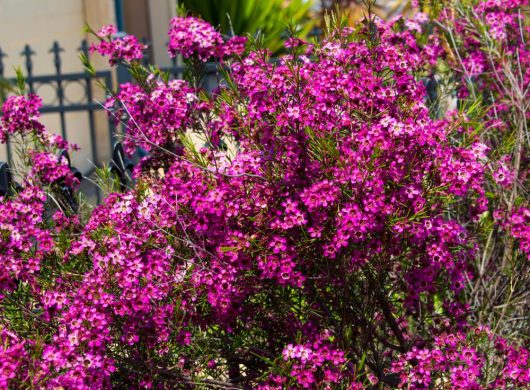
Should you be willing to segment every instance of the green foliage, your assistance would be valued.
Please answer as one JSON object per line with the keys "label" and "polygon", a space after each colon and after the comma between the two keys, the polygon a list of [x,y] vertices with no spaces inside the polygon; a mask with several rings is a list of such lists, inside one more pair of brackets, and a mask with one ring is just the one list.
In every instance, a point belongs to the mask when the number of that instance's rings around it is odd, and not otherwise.
{"label": "green foliage", "polygon": [[5,101],[8,92],[12,90],[12,86],[11,85],[8,81],[4,79],[0,79],[0,105]]}
{"label": "green foliage", "polygon": [[95,171],[94,183],[100,188],[103,193],[105,197],[112,193],[117,193],[121,192],[121,185],[118,176],[113,173],[109,165],[107,164],[100,168],[96,168]]}
{"label": "green foliage", "polygon": [[282,52],[283,46],[282,37],[284,38],[287,32],[287,26],[291,24],[298,26],[298,37],[305,37],[314,26],[314,22],[310,18],[311,0],[292,0],[286,5],[284,0],[181,0],[179,3],[189,10],[193,15],[197,15],[214,26],[219,27],[222,33],[243,36],[247,34],[264,36],[265,45],[275,54]]}
{"label": "green foliage", "polygon": [[26,83],[25,78],[22,71],[20,67],[16,67],[18,68],[15,68],[16,76],[16,82],[17,92],[20,94],[24,94],[26,89]]}

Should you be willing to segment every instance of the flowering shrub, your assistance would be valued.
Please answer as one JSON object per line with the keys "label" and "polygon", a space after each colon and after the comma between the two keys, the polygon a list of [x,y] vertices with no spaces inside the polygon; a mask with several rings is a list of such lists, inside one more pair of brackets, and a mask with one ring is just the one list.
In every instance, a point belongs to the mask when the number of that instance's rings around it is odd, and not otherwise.
{"label": "flowering shrub", "polygon": [[[530,200],[527,193],[529,165],[528,156],[529,139],[527,121],[530,52],[528,44],[527,0],[505,1],[457,2],[453,12],[443,11],[439,18],[442,37],[449,44],[447,61],[456,71],[454,75],[461,104],[467,106],[471,120],[481,122],[478,130],[490,149],[488,156],[488,174],[492,176],[486,183],[485,188],[489,198],[489,212],[482,215],[483,236],[479,243],[482,256],[477,256],[474,266],[476,277],[471,285],[468,301],[474,304],[477,315],[481,320],[496,324],[496,331],[506,335],[521,331],[527,335],[528,298],[526,291],[530,281],[530,266],[525,238],[528,233],[528,220],[523,216]],[[510,289],[496,287],[510,284]],[[505,321],[507,316],[511,317],[512,321]]]}
{"label": "flowering shrub", "polygon": [[[509,157],[494,158],[502,148],[481,136],[482,124],[463,96],[461,109],[433,115],[422,78],[437,69],[444,49],[450,62],[442,23],[436,31],[423,13],[411,20],[384,21],[371,17],[354,30],[331,22],[321,42],[288,39],[289,53],[274,63],[266,50],[235,36],[226,42],[215,29],[198,19],[178,17],[171,21],[169,51],[186,57],[194,77],[209,58],[222,59],[223,83],[209,95],[199,88],[197,81],[170,80],[160,72],[138,71],[139,46],[130,38],[131,48],[120,51],[124,43],[110,37],[115,31],[108,26],[97,33],[102,40],[95,50],[131,67],[135,78],[105,103],[116,121],[126,117],[125,145],[131,153],[139,146],[150,152],[134,170],[135,186],[111,193],[88,216],[67,205],[60,188],[77,184],[65,160],[53,156],[68,146],[63,140],[48,136],[39,122],[34,97],[11,96],[3,110],[2,133],[22,137],[27,167],[22,190],[1,200],[2,293],[0,307],[2,384],[13,387],[76,388],[190,388],[198,385],[229,388],[366,388],[370,386],[413,388],[523,388],[530,385],[528,350],[497,333],[498,325],[482,315],[473,297],[475,279],[488,283],[475,261],[494,254],[483,245],[484,225],[493,211],[508,245],[518,239],[525,253],[528,224],[523,198],[508,208],[488,192],[493,188],[500,197],[520,183],[519,172],[511,173]],[[191,132],[202,140],[204,148],[191,141]],[[520,249],[510,246],[514,259]]]}

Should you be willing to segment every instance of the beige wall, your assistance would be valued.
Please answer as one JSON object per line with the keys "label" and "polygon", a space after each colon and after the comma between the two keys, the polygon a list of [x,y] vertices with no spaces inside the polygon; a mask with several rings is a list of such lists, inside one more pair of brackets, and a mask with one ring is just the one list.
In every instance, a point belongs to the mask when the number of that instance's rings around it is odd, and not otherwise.
{"label": "beige wall", "polygon": [[[6,77],[13,77],[15,66],[21,66],[25,73],[24,59],[20,54],[25,44],[30,44],[36,54],[33,58],[33,75],[49,75],[55,73],[53,57],[49,50],[56,39],[64,49],[62,56],[62,73],[82,72],[78,50],[81,40],[89,38],[83,31],[83,25],[87,23],[97,29],[104,24],[115,23],[114,4],[112,0],[0,0],[0,47],[9,56],[4,59]],[[87,171],[90,167],[90,143],[87,114],[69,113],[66,118],[68,140],[77,144],[83,149],[73,157],[74,163],[81,169]],[[97,113],[96,120],[98,132],[97,136],[101,151],[107,151],[109,147],[108,142],[106,118],[105,113]],[[70,101],[77,102],[83,98],[84,90],[80,84],[70,84],[66,89],[65,94]],[[43,115],[43,122],[52,132],[60,133],[60,120],[57,114]],[[52,102],[55,97],[55,90],[50,86],[43,86],[36,91],[46,102]],[[94,63],[99,70],[108,67],[103,59],[94,55]],[[6,160],[6,148],[0,147],[0,160]],[[104,100],[104,94],[99,90],[95,97],[99,100]]]}
{"label": "beige wall", "polygon": [[166,44],[168,40],[167,32],[170,19],[176,15],[176,0],[149,0],[150,27],[153,46],[154,63],[162,67],[171,65],[167,52]]}
{"label": "beige wall", "polygon": [[[58,40],[65,51],[63,58],[63,71],[68,72],[79,71],[80,65],[76,53],[82,39],[86,39],[87,35],[83,31],[83,27],[86,22],[96,29],[103,24],[115,24],[114,5],[113,0],[0,0],[0,47],[10,56],[5,59],[7,76],[13,75],[12,65],[22,65],[23,60],[20,54],[25,44],[30,44],[36,53],[34,70],[36,74],[51,74],[54,70],[51,54],[48,52],[54,40]],[[100,62],[101,67],[104,62]]]}

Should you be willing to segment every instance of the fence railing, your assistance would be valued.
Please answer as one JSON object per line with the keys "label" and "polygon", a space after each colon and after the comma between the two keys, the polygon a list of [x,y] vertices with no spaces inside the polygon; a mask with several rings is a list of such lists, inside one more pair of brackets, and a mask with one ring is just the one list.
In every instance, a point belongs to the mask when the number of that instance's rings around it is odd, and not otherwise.
{"label": "fence railing", "polygon": [[[44,86],[51,87],[55,95],[48,101],[44,102],[40,112],[44,114],[58,114],[60,121],[60,133],[65,140],[69,140],[68,125],[65,114],[75,112],[86,113],[90,143],[90,150],[89,154],[95,164],[99,164],[98,151],[100,149],[96,135],[96,126],[94,116],[95,112],[104,108],[93,100],[94,94],[94,80],[99,79],[108,89],[113,89],[113,75],[111,70],[98,71],[92,78],[85,71],[66,73],[62,73],[62,61],[61,54],[65,50],[55,41],[49,51],[53,55],[54,74],[46,75],[33,75],[34,64],[33,57],[37,53],[27,44],[21,52],[25,70],[25,79],[27,87],[30,93],[36,93]],[[70,84],[77,84],[83,87],[83,97],[74,99],[66,93]],[[113,121],[109,119],[107,125],[110,145],[114,145],[116,129]],[[4,68],[3,59],[6,55],[0,47],[0,77],[4,77]],[[88,45],[87,41],[82,41],[78,52],[88,55]],[[10,141],[7,145],[7,158],[11,164],[13,158]]]}
{"label": "fence railing", "polygon": [[[119,84],[130,81],[130,75],[126,69],[120,66],[116,69],[101,70],[92,75],[81,69],[81,61],[79,61],[80,72],[63,72],[63,57],[65,51],[56,40],[49,50],[52,58],[54,73],[45,75],[34,75],[34,68],[36,53],[30,45],[25,45],[20,53],[22,66],[27,88],[30,93],[37,93],[44,87],[52,90],[52,97],[45,100],[40,110],[41,114],[53,114],[58,115],[60,135],[67,141],[71,140],[69,132],[73,130],[78,131],[76,124],[81,120],[88,125],[88,134],[84,135],[88,141],[88,149],[84,148],[84,153],[89,156],[92,164],[90,169],[86,169],[81,173],[85,176],[90,175],[96,166],[101,166],[103,162],[108,162],[111,166],[113,161],[102,161],[101,156],[112,157],[119,134],[124,130],[120,126],[116,127],[113,119],[109,116],[104,122],[95,120],[95,113],[104,109],[101,103],[95,100],[96,93],[101,93],[100,88],[94,84],[97,79],[109,90],[113,90],[115,83]],[[170,74],[171,78],[183,78],[184,68],[178,64],[176,59],[172,59],[170,66],[160,68]],[[4,60],[8,55],[0,48],[0,79],[5,77],[5,65]],[[78,53],[90,57],[88,41],[83,40],[77,49]],[[6,150],[7,163],[12,166],[14,157],[10,140],[8,139]],[[81,86],[82,96],[71,97],[68,93],[68,87],[76,83],[79,96],[79,86]],[[143,64],[147,65],[151,63],[152,58],[149,47],[149,43],[143,40],[148,48],[144,53]],[[66,116],[70,113],[79,113],[86,116],[76,118],[76,123],[69,123]],[[99,199],[99,191],[93,188],[88,191]],[[7,81],[16,82],[11,77]],[[208,72],[215,72],[214,67]]]}
{"label": "fence railing", "polygon": [[[131,181],[131,174],[134,164],[125,156],[124,149],[119,141],[114,146],[112,154],[112,158],[109,164],[111,174],[115,175],[119,182],[120,188],[123,191]],[[79,205],[74,195],[76,188],[73,187],[71,183],[67,183],[63,177],[51,184],[56,185],[58,190],[62,196],[56,204],[65,211],[70,211],[77,214]],[[8,163],[4,162],[0,162],[0,197],[8,197],[13,194],[13,190],[21,190],[22,186],[14,180],[10,169]],[[66,150],[61,150],[57,158],[59,162],[67,164],[73,177],[77,180],[79,184],[83,185],[83,175],[76,167],[72,166],[69,154]]]}

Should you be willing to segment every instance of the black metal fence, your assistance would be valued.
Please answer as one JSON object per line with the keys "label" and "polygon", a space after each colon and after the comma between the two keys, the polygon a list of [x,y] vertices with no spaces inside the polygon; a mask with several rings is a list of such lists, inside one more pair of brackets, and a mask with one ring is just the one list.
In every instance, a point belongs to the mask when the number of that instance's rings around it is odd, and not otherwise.
{"label": "black metal fence", "polygon": [[[60,132],[63,139],[68,140],[68,124],[66,120],[66,114],[76,112],[85,113],[89,129],[90,149],[90,155],[94,164],[99,164],[98,152],[100,148],[96,134],[96,126],[94,118],[95,112],[103,109],[102,105],[94,101],[94,80],[99,79],[108,89],[113,89],[113,75],[111,70],[98,71],[93,78],[83,71],[71,73],[63,73],[61,53],[65,50],[55,41],[49,51],[52,55],[55,73],[48,75],[34,75],[33,71],[34,65],[33,58],[36,53],[29,45],[25,45],[21,53],[23,60],[27,87],[30,93],[36,93],[44,86],[51,87],[54,92],[53,98],[49,101],[44,103],[40,111],[44,114],[57,114],[60,120]],[[67,87],[72,84],[82,85],[83,93],[82,98],[72,99],[67,94]],[[108,120],[108,134],[110,141],[110,145],[114,145],[116,131],[113,121]],[[4,68],[3,59],[6,55],[0,47],[0,77],[4,77]],[[7,142],[7,158],[11,164],[13,158],[11,143]],[[87,41],[82,41],[79,52],[88,55],[88,45]]]}
{"label": "black metal fence", "polygon": [[[53,63],[54,73],[46,75],[34,75],[34,59],[36,54],[30,45],[25,45],[20,54],[27,88],[30,93],[38,93],[42,87],[52,88],[53,97],[43,102],[43,106],[40,111],[43,114],[55,114],[59,119],[61,136],[66,140],[70,141],[69,132],[77,129],[67,120],[67,113],[80,113],[87,116],[83,118],[76,117],[76,121],[85,120],[88,125],[89,150],[84,152],[89,156],[94,166],[100,166],[105,162],[112,164],[113,161],[102,161],[102,156],[111,157],[119,135],[124,129],[120,126],[116,127],[113,119],[109,116],[105,123],[95,120],[95,113],[104,109],[103,105],[94,99],[95,93],[100,93],[99,86],[95,86],[95,81],[99,80],[109,90],[113,90],[115,85],[130,81],[130,76],[127,70],[121,67],[96,72],[93,76],[84,71],[64,73],[62,69],[64,50],[56,40],[49,50]],[[176,59],[172,59],[171,65],[160,69],[170,74],[172,78],[183,78],[184,67],[178,65]],[[72,84],[76,84],[82,88],[82,96],[74,99],[68,96],[67,88]],[[83,39],[75,55],[83,54],[90,58],[88,42]],[[11,167],[14,159],[11,143],[8,139],[6,147],[7,160]],[[4,59],[6,55],[0,47],[0,78],[4,78],[5,72]],[[148,43],[144,40],[148,48],[144,53],[143,64],[147,65],[151,63],[151,55]],[[99,201],[99,190],[87,188],[91,195],[96,195]],[[81,172],[85,176],[89,176],[94,168]],[[14,83],[14,79],[6,79]],[[104,125],[104,129],[96,127]],[[101,138],[106,136],[107,140]],[[79,63],[81,70],[81,61]]]}

